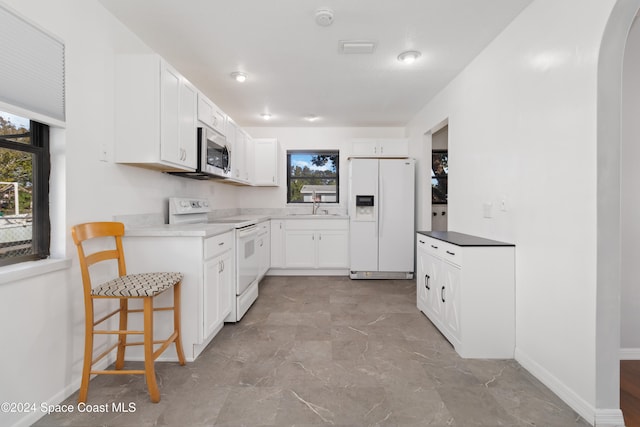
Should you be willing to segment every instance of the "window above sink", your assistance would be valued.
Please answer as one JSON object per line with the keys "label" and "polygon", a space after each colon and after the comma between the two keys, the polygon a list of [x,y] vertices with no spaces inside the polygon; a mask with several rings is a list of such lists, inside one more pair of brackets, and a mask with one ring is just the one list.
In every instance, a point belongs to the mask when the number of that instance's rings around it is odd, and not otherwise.
{"label": "window above sink", "polygon": [[311,204],[316,203],[339,203],[339,175],[338,171],[339,159],[339,151],[313,150],[299,151],[290,149],[287,153],[287,203]]}

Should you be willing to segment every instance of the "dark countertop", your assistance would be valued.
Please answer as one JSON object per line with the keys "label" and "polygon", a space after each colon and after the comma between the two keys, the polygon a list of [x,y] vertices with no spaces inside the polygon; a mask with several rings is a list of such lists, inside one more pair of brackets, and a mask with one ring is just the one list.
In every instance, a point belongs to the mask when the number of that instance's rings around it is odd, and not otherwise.
{"label": "dark countertop", "polygon": [[450,231],[418,231],[417,233],[430,237],[462,247],[469,246],[515,246],[514,244],[508,243],[487,239],[481,237]]}

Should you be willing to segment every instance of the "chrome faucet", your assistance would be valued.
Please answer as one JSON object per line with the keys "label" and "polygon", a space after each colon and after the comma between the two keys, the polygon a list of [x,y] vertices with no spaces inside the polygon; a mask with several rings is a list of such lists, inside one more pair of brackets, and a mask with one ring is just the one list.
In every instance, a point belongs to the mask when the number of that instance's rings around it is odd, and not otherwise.
{"label": "chrome faucet", "polygon": [[317,199],[315,190],[313,190],[312,193],[312,204],[313,202],[312,209],[312,214],[315,215],[316,215],[319,205],[319,199]]}

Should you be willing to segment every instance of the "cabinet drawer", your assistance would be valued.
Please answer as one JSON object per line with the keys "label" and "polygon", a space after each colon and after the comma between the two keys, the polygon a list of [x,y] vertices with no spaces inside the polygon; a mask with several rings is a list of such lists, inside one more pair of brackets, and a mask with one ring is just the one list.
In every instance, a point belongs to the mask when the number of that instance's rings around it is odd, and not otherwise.
{"label": "cabinet drawer", "polygon": [[463,255],[462,247],[451,244],[450,243],[442,242],[443,243],[440,247],[441,252],[440,256],[449,262],[458,266],[462,266],[462,253]]}
{"label": "cabinet drawer", "polygon": [[263,235],[270,231],[270,221],[265,221],[257,224],[258,230],[258,235]]}
{"label": "cabinet drawer", "polygon": [[[418,241],[418,243],[426,252],[439,257],[443,257],[444,247],[446,243],[437,239],[432,238],[420,235]],[[423,244],[420,242],[424,242]]]}
{"label": "cabinet drawer", "polygon": [[230,231],[220,235],[209,238],[205,240],[204,245],[204,259],[208,259],[233,248],[234,232]]}
{"label": "cabinet drawer", "polygon": [[460,266],[462,265],[462,247],[454,245],[450,243],[422,235],[418,234],[417,241],[417,247],[426,252],[439,258],[444,259],[453,264]]}

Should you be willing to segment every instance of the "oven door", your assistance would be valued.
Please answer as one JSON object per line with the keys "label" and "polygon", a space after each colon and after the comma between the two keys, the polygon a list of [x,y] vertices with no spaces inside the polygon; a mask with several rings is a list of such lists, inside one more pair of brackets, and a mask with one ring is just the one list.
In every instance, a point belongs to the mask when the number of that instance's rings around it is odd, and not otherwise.
{"label": "oven door", "polygon": [[200,155],[200,171],[214,176],[223,177],[229,177],[231,174],[231,153],[224,136],[214,131],[204,128],[198,128]]}
{"label": "oven door", "polygon": [[258,277],[258,261],[257,246],[256,242],[258,229],[256,225],[252,225],[236,230],[237,240],[237,287],[236,292],[239,297]]}

